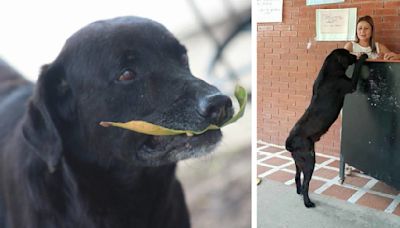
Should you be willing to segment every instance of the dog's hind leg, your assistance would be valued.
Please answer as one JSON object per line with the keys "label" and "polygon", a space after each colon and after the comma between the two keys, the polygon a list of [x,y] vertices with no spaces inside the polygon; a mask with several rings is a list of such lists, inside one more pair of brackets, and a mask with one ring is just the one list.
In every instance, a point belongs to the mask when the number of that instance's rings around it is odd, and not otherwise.
{"label": "dog's hind leg", "polygon": [[305,164],[305,160],[304,159],[301,155],[301,152],[295,152],[297,151],[291,153],[291,154],[294,160],[296,169],[295,180],[296,186],[296,190],[297,194],[301,194],[302,192],[301,177],[301,173],[303,168]]}
{"label": "dog's hind leg", "polygon": [[305,167],[304,165],[302,172],[303,170],[304,178],[302,188],[302,192],[304,203],[304,205],[308,208],[315,207],[315,204],[310,200],[308,192],[309,192],[309,184],[311,180],[313,173],[315,165],[315,153],[313,150],[309,152],[306,153],[308,153],[305,157]]}
{"label": "dog's hind leg", "polygon": [[312,144],[310,140],[309,139],[298,136],[289,136],[289,137],[286,141],[286,148],[291,151],[291,154],[295,162],[296,172],[295,176],[296,190],[297,194],[302,194],[301,174],[303,171],[303,175],[304,174],[303,170],[306,164],[306,161],[303,155],[307,153],[306,151],[308,151],[312,150]]}
{"label": "dog's hind leg", "polygon": [[296,166],[296,171],[295,178],[296,188],[297,194],[301,194],[301,178],[300,180],[301,173],[301,169],[296,163],[295,168]]}

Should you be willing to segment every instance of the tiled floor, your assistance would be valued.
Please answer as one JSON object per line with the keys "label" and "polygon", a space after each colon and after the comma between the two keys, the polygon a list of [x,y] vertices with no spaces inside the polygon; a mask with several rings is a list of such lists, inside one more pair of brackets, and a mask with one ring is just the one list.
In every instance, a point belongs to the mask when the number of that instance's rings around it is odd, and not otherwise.
{"label": "tiled floor", "polygon": [[[354,171],[351,176],[346,176],[343,186],[339,182],[339,158],[333,156],[317,153],[315,170],[310,185],[310,192],[325,195],[346,201],[350,203],[370,207],[400,216],[400,191],[397,190],[369,176]],[[288,185],[295,186],[294,176],[295,172],[295,166],[292,158],[290,154],[284,147],[270,144],[258,140],[257,147],[257,173],[258,177],[282,182]]]}

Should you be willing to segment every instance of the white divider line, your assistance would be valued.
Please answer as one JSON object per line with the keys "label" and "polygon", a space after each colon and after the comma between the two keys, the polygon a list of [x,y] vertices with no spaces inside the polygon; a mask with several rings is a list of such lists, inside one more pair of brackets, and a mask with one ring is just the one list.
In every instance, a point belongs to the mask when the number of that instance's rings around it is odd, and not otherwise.
{"label": "white divider line", "polygon": [[[274,157],[268,157],[260,159],[257,161],[257,164],[268,164],[268,160],[269,160],[273,158],[276,158]],[[280,160],[285,160],[286,162],[293,161],[292,159],[282,159]],[[276,166],[280,166],[278,165],[273,165]],[[285,162],[284,164],[286,164]]]}
{"label": "white divider line", "polygon": [[[261,148],[265,149],[264,148],[274,147],[283,149],[284,150],[277,152],[273,153],[271,152],[263,151],[261,152],[267,153],[270,153],[275,155],[275,156],[280,158],[285,159],[287,158],[292,159],[291,157],[283,156],[281,154],[286,152],[287,150],[282,146],[272,144],[268,144],[268,146],[264,146]],[[329,155],[322,154],[318,153],[316,153],[316,155],[322,157],[329,158],[328,160],[318,165],[323,165],[321,164],[327,165],[335,161],[338,161],[339,159],[339,158]],[[258,151],[259,153],[261,149],[259,148],[258,147]],[[329,168],[331,168],[330,166]],[[335,168],[334,166],[333,168]]]}
{"label": "white divider line", "polygon": [[397,195],[391,203],[392,204],[389,204],[387,208],[384,211],[388,213],[393,213],[396,208],[400,203],[400,195]]}
{"label": "white divider line", "polygon": [[[327,182],[331,182],[331,179],[327,179],[322,177],[316,176],[313,175],[312,180],[316,180],[320,181],[325,182],[325,185]],[[295,179],[294,178],[285,182],[286,185],[290,185],[294,183],[295,183]],[[287,169],[283,169],[283,171],[290,173],[293,173],[291,174],[295,175],[295,171]],[[303,178],[303,175],[300,177]],[[338,177],[333,178],[335,179]],[[331,186],[330,184],[328,187]]]}
{"label": "white divider line", "polygon": [[293,174],[293,178],[285,182],[284,184],[289,186],[294,183],[295,183],[295,178],[294,180],[295,175],[295,171],[293,170],[288,169],[284,168],[281,170],[292,174]]}
{"label": "white divider line", "polygon": [[276,157],[278,157],[284,159],[291,159],[289,160],[293,159],[290,157],[290,158],[286,156],[283,155],[281,155],[287,151],[280,151],[278,152],[273,153],[269,152],[270,153],[269,158]]}
{"label": "white divider line", "polygon": [[271,147],[267,145],[263,145],[265,146],[257,147],[257,152],[261,151],[261,150]]}
{"label": "white divider line", "polygon": [[[274,147],[279,148],[285,150],[286,150],[284,146],[280,145],[278,145],[270,143],[265,142],[261,140],[258,140],[257,143],[267,145],[270,147]],[[328,158],[332,158],[336,160],[339,160],[339,158],[331,155],[322,154],[318,153],[315,153],[319,156],[325,157]]]}
{"label": "white divider line", "polygon": [[324,168],[334,171],[335,171],[339,172],[339,168],[329,166],[325,166]]}
{"label": "white divider line", "polygon": [[[281,149],[286,150],[285,146],[278,145],[269,143],[262,143],[269,146],[270,147],[280,148]],[[319,156],[320,156],[328,158],[332,158],[336,160],[339,160],[339,158],[334,156],[325,154],[317,153],[315,153]]]}
{"label": "white divider line", "polygon": [[361,186],[361,189],[369,191],[378,181],[377,179],[372,178],[371,180],[366,183],[362,188]]}
{"label": "white divider line", "polygon": [[284,150],[281,150],[283,151],[273,152],[267,152],[263,151],[262,153],[266,154],[269,157],[267,158],[278,157],[284,159],[290,159],[286,156],[281,155],[286,152],[288,151]]}
{"label": "white divider line", "polygon": [[[327,179],[317,176],[313,175],[313,179],[325,182],[322,186],[314,191],[314,193],[320,194],[333,185],[342,186],[356,191],[347,201],[354,204],[366,193],[368,193],[388,198],[393,199],[392,203],[385,209],[385,212],[392,213],[400,203],[400,194],[396,196],[371,190],[371,188],[379,181],[374,178],[364,174],[360,173],[354,173],[354,171],[352,175],[364,178],[371,179],[363,187],[359,187],[348,184],[345,183],[341,185],[336,183],[339,183],[339,176],[337,176],[332,179]],[[278,145],[264,142],[260,140],[257,143],[266,145],[259,148],[266,148],[273,147],[282,149],[283,150],[275,153],[261,151],[259,150],[257,151],[268,155],[261,159],[257,160],[257,164],[268,167],[272,169],[264,173],[259,175],[259,177],[265,177],[278,171],[281,170],[286,172],[295,174],[295,170],[285,169],[294,163],[291,157],[281,155],[286,152],[285,147]],[[315,165],[315,171],[321,168],[325,168],[334,171],[339,171],[339,168],[328,166],[330,164],[335,161],[339,161],[339,158],[331,155],[316,153],[317,157],[318,156],[330,159],[320,164]],[[258,162],[264,162],[269,159],[275,157],[287,160],[291,160],[291,161],[280,166],[275,166],[262,163]],[[291,185],[295,182],[294,177],[293,179],[286,181],[284,185]]]}
{"label": "white divider line", "polygon": [[[320,168],[321,166],[327,169],[334,171],[339,171],[339,168],[328,166],[331,163],[335,161],[339,161],[339,158],[331,155],[322,154],[320,153],[316,153],[317,156],[325,157],[330,159],[326,161],[321,164],[316,164],[316,170]],[[261,140],[259,140],[258,143],[261,143],[269,146],[270,147],[284,148],[283,146],[267,143]],[[364,174],[358,173],[354,173],[353,171],[353,175],[369,179],[373,179],[373,178]],[[275,153],[271,153],[272,155],[272,156],[281,158],[285,157],[280,155],[282,153],[284,153],[284,151],[280,151],[282,152]],[[317,178],[320,179],[324,179],[322,178]],[[267,159],[266,157],[265,161]]]}
{"label": "white divider line", "polygon": [[273,157],[274,156],[267,156],[262,158],[257,160],[257,163],[260,164],[260,163],[265,161]]}
{"label": "white divider line", "polygon": [[282,165],[278,166],[276,166],[270,170],[259,175],[258,176],[262,178],[267,176],[280,170],[284,169],[284,168],[289,166],[295,163],[293,161],[289,161],[291,162],[288,162]]}
{"label": "white divider line", "polygon": [[274,153],[267,152],[263,152],[266,154],[268,153],[268,155],[262,158],[257,160],[257,163],[260,164],[260,163],[272,158],[277,157],[278,157],[285,160],[291,161],[293,159],[289,159],[286,157],[281,155],[281,154],[287,152],[285,151],[282,151]]}
{"label": "white divider line", "polygon": [[290,169],[283,168],[282,171],[284,171],[290,173],[295,174],[295,171]]}
{"label": "white divider line", "polygon": [[333,185],[339,181],[339,177],[337,176],[334,178],[329,180],[324,184],[320,187],[314,191],[315,193],[320,194]]}
{"label": "white divider line", "polygon": [[374,191],[370,190],[366,191],[371,194],[377,195],[380,196],[391,199],[395,199],[396,197],[396,196],[384,193]]}
{"label": "white divider line", "polygon": [[269,144],[261,140],[258,140],[257,143],[260,144],[268,145]]}
{"label": "white divider line", "polygon": [[295,180],[293,177],[293,179],[286,181],[284,184],[289,186],[293,184],[294,182],[295,184]]}
{"label": "white divider line", "polygon": [[[321,181],[328,182],[332,180],[333,179],[328,179],[321,177],[317,176],[313,176],[312,179],[318,180]],[[336,178],[335,176],[334,178]]]}
{"label": "white divider line", "polygon": [[291,157],[284,156],[280,154],[276,154],[278,155],[274,156],[284,160],[293,160],[293,158]]}
{"label": "white divider line", "polygon": [[272,154],[273,153],[267,152],[258,152],[258,155],[271,156]]}
{"label": "white divider line", "polygon": [[316,155],[322,157],[337,160],[335,161],[339,161],[339,158],[331,155],[328,155],[320,153],[316,153]]}
{"label": "white divider line", "polygon": [[278,148],[285,149],[285,147],[281,145],[279,145],[268,143],[262,141],[260,142],[264,142],[261,144],[269,145],[269,146]]}
{"label": "white divider line", "polygon": [[372,188],[375,184],[379,182],[380,181],[370,176],[368,176],[364,174],[358,173],[354,173],[353,171],[352,175],[353,175],[365,178],[370,180],[368,183],[361,187],[358,187],[350,184],[344,183],[342,186],[355,190],[361,189],[362,190],[368,193],[369,193],[380,196],[393,199],[399,196],[397,196],[390,194],[388,194],[372,190]]}
{"label": "white divider line", "polygon": [[274,169],[277,167],[275,165],[271,165],[262,163],[258,163],[259,166],[262,166]]}
{"label": "white divider line", "polygon": [[322,168],[323,167],[324,168],[328,168],[328,166],[326,166],[335,160],[332,158],[329,159],[325,161],[320,164],[316,163],[316,168],[318,166]]}
{"label": "white divider line", "polygon": [[[330,181],[330,179],[323,178],[318,176],[314,176],[313,175],[312,180],[317,180],[321,181],[326,182]],[[294,170],[286,169],[285,168],[281,170],[289,173],[295,174],[295,171]],[[303,175],[301,175],[301,178],[303,178]]]}
{"label": "white divider line", "polygon": [[360,173],[356,172],[352,172],[352,174],[350,175],[355,176],[362,177],[363,178],[372,180],[376,180],[376,179],[370,176]]}
{"label": "white divider line", "polygon": [[278,171],[279,171],[279,169],[275,167],[276,168],[273,168],[263,173],[258,175],[258,177],[263,178],[269,175]]}
{"label": "white divider line", "polygon": [[361,197],[367,192],[362,190],[362,189],[360,189],[352,195],[347,201],[348,202],[354,204],[355,204],[357,200],[361,198]]}
{"label": "white divider line", "polygon": [[[370,193],[371,194],[376,195],[387,198],[391,199],[395,199],[396,197],[396,196],[388,194],[375,191],[371,190],[367,188],[361,187],[362,188],[347,184],[340,185],[338,184],[336,185],[341,186],[358,191],[360,189],[366,192],[366,193]],[[374,181],[378,182],[379,181],[374,179]]]}
{"label": "white divider line", "polygon": [[364,186],[360,188],[356,188],[357,192],[352,195],[347,201],[354,204],[355,203],[377,183],[378,181],[374,179],[369,180]]}
{"label": "white divider line", "polygon": [[[328,159],[330,160],[324,161],[324,162],[320,164],[316,164],[315,168],[314,172],[315,171],[321,168],[325,168],[325,167],[336,159],[332,158]],[[331,180],[323,178],[317,176],[313,176],[314,179],[326,182],[332,181]],[[284,183],[286,185],[290,185],[294,183],[295,183],[294,177],[293,179],[289,180]],[[281,170],[283,171],[295,174],[295,172],[296,171],[284,168]],[[276,156],[281,158],[284,156]],[[266,176],[269,175],[268,173]],[[294,163],[295,162],[291,163],[294,164]],[[286,165],[285,167],[287,167]]]}
{"label": "white divider line", "polygon": [[259,154],[261,152],[266,153],[273,154],[282,153],[286,152],[286,150],[282,150],[282,151],[273,152],[267,151],[258,151]]}

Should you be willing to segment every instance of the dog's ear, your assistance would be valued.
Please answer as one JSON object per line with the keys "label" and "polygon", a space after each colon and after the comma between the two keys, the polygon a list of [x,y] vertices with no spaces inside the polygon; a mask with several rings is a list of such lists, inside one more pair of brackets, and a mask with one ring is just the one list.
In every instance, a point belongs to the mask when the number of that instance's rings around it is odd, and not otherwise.
{"label": "dog's ear", "polygon": [[349,59],[347,54],[342,53],[338,53],[334,56],[336,56],[336,59],[338,62],[342,67],[347,69],[347,68],[349,65],[350,64]]}
{"label": "dog's ear", "polygon": [[357,57],[349,52],[349,51],[345,49],[340,49],[344,51],[338,52],[336,54],[336,58],[339,63],[344,69],[345,70],[351,65],[355,63],[357,59]]}
{"label": "dog's ear", "polygon": [[46,65],[42,69],[42,71],[38,79],[35,91],[32,98],[29,103],[26,118],[23,124],[23,136],[24,138],[37,154],[47,165],[50,172],[54,172],[62,156],[63,150],[62,132],[58,129],[74,116],[71,90],[66,80],[63,67],[59,66]]}

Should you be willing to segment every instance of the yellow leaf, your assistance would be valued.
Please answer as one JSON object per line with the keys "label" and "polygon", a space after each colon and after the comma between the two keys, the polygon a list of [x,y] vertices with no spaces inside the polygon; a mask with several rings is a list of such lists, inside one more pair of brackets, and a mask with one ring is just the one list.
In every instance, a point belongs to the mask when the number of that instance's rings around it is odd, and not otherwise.
{"label": "yellow leaf", "polygon": [[244,113],[247,100],[247,93],[244,88],[238,85],[235,89],[235,96],[238,101],[240,108],[239,112],[226,122],[220,127],[215,125],[210,125],[202,131],[183,130],[169,129],[164,127],[147,122],[139,120],[135,120],[123,123],[119,122],[111,122],[103,121],[99,124],[104,127],[110,127],[110,126],[122,128],[141,133],[151,135],[162,136],[171,135],[186,134],[189,136],[201,134],[209,130],[215,130],[235,122],[242,117]]}

